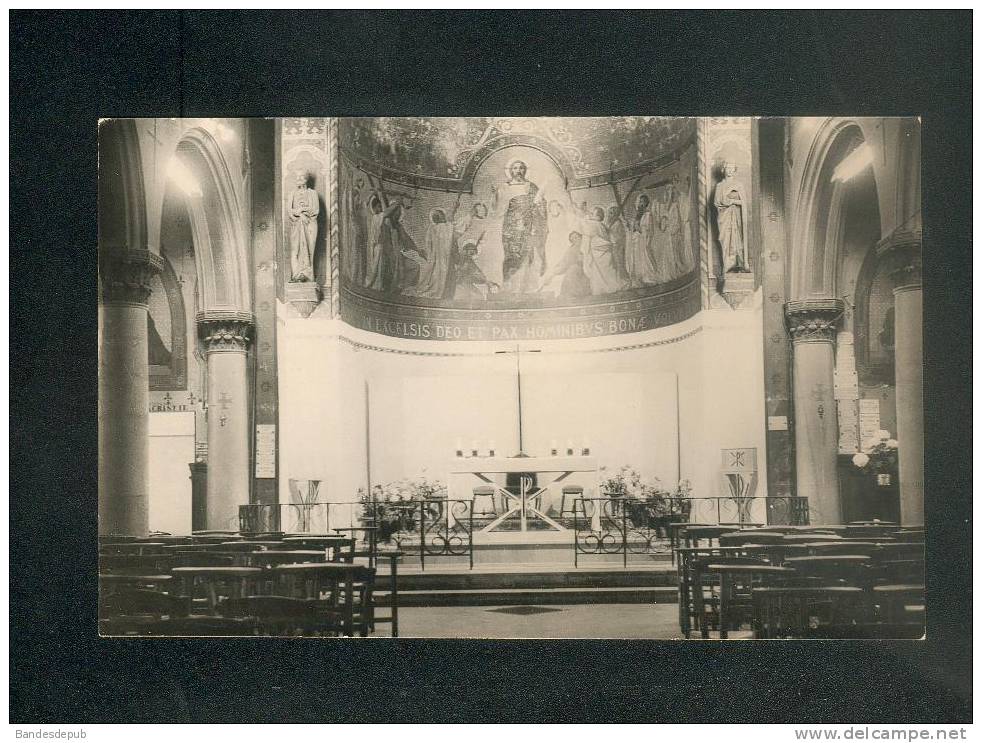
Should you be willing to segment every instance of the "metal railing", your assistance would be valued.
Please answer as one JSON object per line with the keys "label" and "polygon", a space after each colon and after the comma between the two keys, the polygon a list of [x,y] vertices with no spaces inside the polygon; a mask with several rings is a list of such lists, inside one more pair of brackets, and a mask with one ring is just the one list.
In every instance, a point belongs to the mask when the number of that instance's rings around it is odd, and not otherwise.
{"label": "metal railing", "polygon": [[374,550],[380,545],[392,544],[408,555],[417,555],[424,570],[427,558],[450,557],[467,557],[471,569],[474,562],[473,537],[474,530],[472,501],[452,499],[415,499],[400,502],[354,501],[299,504],[249,504],[239,506],[239,530],[245,533],[276,532],[281,531],[293,534],[320,534],[361,526],[374,526],[375,530],[355,532],[355,537],[363,542],[362,547]]}
{"label": "metal railing", "polygon": [[239,531],[246,533],[277,532],[281,531],[298,534],[325,533],[329,530],[330,503],[321,502],[299,504],[295,503],[261,504],[239,505]]}
{"label": "metal railing", "polygon": [[808,525],[807,498],[790,496],[738,498],[725,496],[645,500],[609,497],[599,498],[577,498],[573,508],[574,565],[578,567],[580,555],[621,555],[625,568],[631,554],[654,554],[669,550],[670,524],[681,522],[741,526],[764,524]]}

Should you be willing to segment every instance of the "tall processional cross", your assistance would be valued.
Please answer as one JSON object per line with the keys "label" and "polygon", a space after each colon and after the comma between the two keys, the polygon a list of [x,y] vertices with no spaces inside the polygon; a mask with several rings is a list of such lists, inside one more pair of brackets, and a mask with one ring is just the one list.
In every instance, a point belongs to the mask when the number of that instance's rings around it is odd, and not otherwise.
{"label": "tall processional cross", "polygon": [[517,405],[518,432],[519,452],[514,456],[529,456],[524,452],[523,437],[523,421],[522,398],[521,367],[521,355],[523,352],[528,353],[540,353],[542,349],[523,349],[516,343],[514,350],[507,350],[495,351],[495,354],[514,354],[516,358]]}

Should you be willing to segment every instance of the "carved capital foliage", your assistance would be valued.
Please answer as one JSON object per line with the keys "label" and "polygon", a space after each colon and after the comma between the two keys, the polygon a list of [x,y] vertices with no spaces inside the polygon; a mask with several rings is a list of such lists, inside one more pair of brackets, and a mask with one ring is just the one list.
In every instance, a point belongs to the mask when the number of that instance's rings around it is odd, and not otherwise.
{"label": "carved capital foliage", "polygon": [[894,232],[878,244],[876,249],[878,261],[883,263],[893,282],[895,290],[900,290],[920,288],[922,280],[922,270],[921,255],[922,235],[920,230],[902,230]]}
{"label": "carved capital foliage", "polygon": [[785,313],[788,330],[794,343],[805,342],[834,342],[838,324],[844,312],[844,301],[836,298],[820,298],[790,301],[785,306]]}
{"label": "carved capital foliage", "polygon": [[100,301],[105,304],[120,304],[147,305],[152,289],[152,279],[163,271],[163,260],[157,255],[145,250],[130,250],[123,248],[102,248],[99,253],[99,275]]}
{"label": "carved capital foliage", "polygon": [[228,351],[234,351],[243,352],[247,351],[252,340],[254,325],[254,319],[251,313],[247,312],[231,310],[207,310],[198,313],[196,319],[199,336],[204,343],[206,353]]}

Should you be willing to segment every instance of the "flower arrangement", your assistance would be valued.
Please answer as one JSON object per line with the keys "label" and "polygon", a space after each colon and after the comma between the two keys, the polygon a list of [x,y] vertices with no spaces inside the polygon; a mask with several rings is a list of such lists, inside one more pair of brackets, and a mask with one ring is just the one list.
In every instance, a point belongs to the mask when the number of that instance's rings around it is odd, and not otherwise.
{"label": "flower arrangement", "polygon": [[437,480],[429,480],[424,476],[414,478],[406,478],[381,485],[374,485],[370,494],[363,488],[358,488],[358,500],[362,504],[364,516],[370,519],[374,513],[375,524],[379,529],[377,536],[380,541],[388,542],[396,532],[414,530],[416,526],[417,510],[415,504],[421,501],[443,499],[447,497],[447,486]]}
{"label": "flower arrangement", "polygon": [[[647,520],[640,515],[641,510],[649,516],[665,516],[672,512],[670,498],[676,497],[676,493],[667,491],[656,477],[647,481],[630,465],[625,465],[611,475],[605,467],[601,467],[601,478],[600,489],[608,497],[634,502],[628,511],[638,511],[637,515],[632,515],[632,520]],[[687,481],[679,482],[679,488],[689,487]]]}
{"label": "flower arrangement", "polygon": [[864,441],[860,452],[856,453],[852,459],[853,465],[867,473],[876,475],[877,483],[881,485],[889,485],[891,476],[897,469],[898,459],[898,441],[892,438],[890,432],[885,430],[879,430],[869,439]]}

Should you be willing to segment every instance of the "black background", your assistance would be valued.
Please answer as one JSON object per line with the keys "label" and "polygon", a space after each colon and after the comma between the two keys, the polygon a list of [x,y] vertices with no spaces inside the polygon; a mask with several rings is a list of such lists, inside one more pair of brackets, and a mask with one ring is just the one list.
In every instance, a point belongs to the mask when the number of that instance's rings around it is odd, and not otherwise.
{"label": "black background", "polygon": [[[10,428],[10,717],[12,722],[270,721],[557,722],[951,722],[971,720],[971,171],[971,12],[690,13],[686,12],[350,12],[344,13],[110,12],[12,12],[10,18]],[[928,639],[923,642],[691,642],[531,641],[101,640],[95,620],[97,495],[96,124],[99,117],[140,116],[769,114],[835,115],[922,115],[923,121],[926,469],[928,528]]]}

